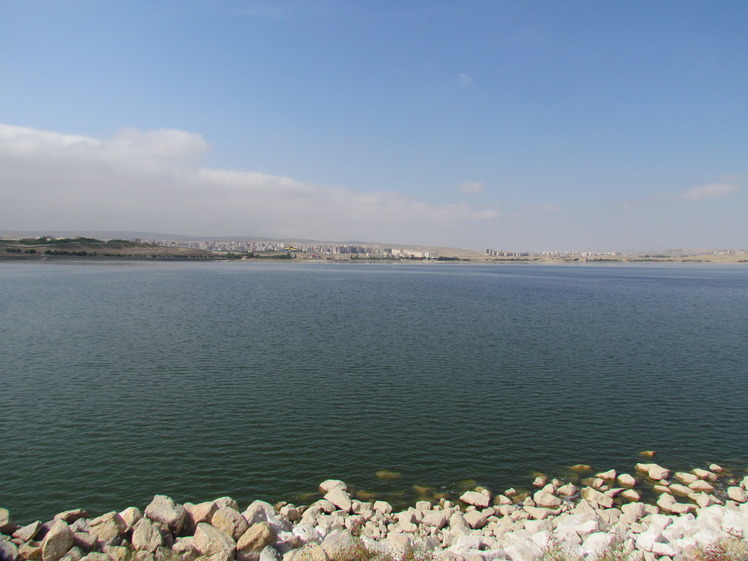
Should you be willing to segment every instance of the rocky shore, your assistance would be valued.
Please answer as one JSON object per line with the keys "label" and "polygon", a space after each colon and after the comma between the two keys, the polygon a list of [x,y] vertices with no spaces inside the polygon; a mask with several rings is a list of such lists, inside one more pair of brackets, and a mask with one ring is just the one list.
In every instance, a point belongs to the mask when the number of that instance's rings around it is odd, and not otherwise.
{"label": "rocky shore", "polygon": [[209,502],[179,504],[167,496],[157,495],[142,511],[136,506],[94,517],[80,509],[58,513],[53,520],[20,526],[13,523],[8,510],[0,508],[0,561],[355,561],[369,559],[429,559],[535,561],[578,561],[583,559],[613,561],[679,561],[684,560],[723,561],[748,559],[748,477],[732,473],[715,464],[686,472],[673,472],[655,463],[639,463],[631,473],[592,472],[590,466],[572,466],[581,475],[572,482],[537,475],[529,491],[508,489],[498,495],[481,486],[463,493],[457,500],[420,501],[398,512],[387,501],[359,501],[342,480],[326,480],[319,485],[324,497],[306,506],[255,500],[242,511],[234,499],[223,497]]}

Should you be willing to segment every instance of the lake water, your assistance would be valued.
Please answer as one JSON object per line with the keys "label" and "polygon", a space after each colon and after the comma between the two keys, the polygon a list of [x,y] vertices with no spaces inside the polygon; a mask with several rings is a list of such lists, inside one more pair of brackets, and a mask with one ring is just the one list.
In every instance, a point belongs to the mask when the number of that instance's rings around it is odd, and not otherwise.
{"label": "lake water", "polygon": [[[326,478],[337,478],[393,501],[414,499],[413,485],[454,492],[469,478],[496,490],[528,485],[535,470],[557,473],[578,462],[631,471],[641,449],[656,449],[658,462],[678,469],[718,462],[743,468],[748,464],[748,267],[707,265],[559,265],[188,263],[66,263],[3,263],[0,267],[0,503],[19,521],[43,520],[64,509],[86,507],[96,514],[133,505],[143,508],[157,492],[192,503],[230,494],[244,506],[253,499],[298,501]],[[374,475],[384,468],[402,473],[398,481],[382,481]]]}

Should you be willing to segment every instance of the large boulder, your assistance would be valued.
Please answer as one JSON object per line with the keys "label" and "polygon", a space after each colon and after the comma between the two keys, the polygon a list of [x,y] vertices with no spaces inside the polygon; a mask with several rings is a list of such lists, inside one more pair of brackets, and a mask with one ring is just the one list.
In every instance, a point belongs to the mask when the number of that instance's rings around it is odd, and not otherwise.
{"label": "large boulder", "polygon": [[449,515],[447,511],[443,510],[432,510],[425,514],[422,520],[422,525],[433,527],[439,530],[446,526],[449,521]]}
{"label": "large boulder", "polygon": [[627,488],[633,488],[636,484],[635,478],[631,475],[627,473],[622,473],[617,478],[620,485]]}
{"label": "large boulder", "polygon": [[727,494],[730,499],[738,503],[744,503],[748,500],[748,496],[742,487],[736,486],[731,486],[727,488]]}
{"label": "large boulder", "polygon": [[544,489],[542,489],[534,493],[533,498],[536,505],[540,507],[553,508],[557,507],[561,505],[563,501],[558,497],[552,494]]}
{"label": "large boulder", "polygon": [[89,523],[89,532],[97,537],[98,547],[102,548],[107,545],[119,545],[123,535],[127,530],[127,525],[118,512],[110,512],[93,519]]}
{"label": "large boulder", "polygon": [[674,475],[675,478],[683,484],[688,485],[692,483],[698,479],[696,475],[686,472],[676,472]]}
{"label": "large boulder", "polygon": [[0,538],[0,561],[15,561],[18,557],[19,553],[18,548],[16,544],[8,540]]}
{"label": "large boulder", "polygon": [[232,498],[228,496],[224,496],[216,499],[212,501],[216,506],[217,508],[221,508],[228,507],[238,511],[239,507],[237,501]]}
{"label": "large boulder", "polygon": [[206,523],[198,523],[193,543],[195,548],[204,556],[210,556],[216,554],[227,555],[233,558],[236,548],[236,544],[232,538],[220,530]]}
{"label": "large boulder", "polygon": [[186,503],[183,505],[186,511],[185,528],[186,531],[193,535],[199,523],[206,523],[210,524],[214,513],[218,508],[216,504],[212,501],[208,501],[198,504]]}
{"label": "large boulder", "polygon": [[24,542],[27,542],[34,539],[42,526],[41,521],[36,521],[20,528],[13,532],[12,537],[20,540]]}
{"label": "large boulder", "polygon": [[591,487],[586,487],[581,490],[581,496],[595,508],[612,508],[614,505],[614,499]]}
{"label": "large boulder", "polygon": [[123,520],[127,527],[127,531],[132,530],[137,523],[143,518],[143,513],[136,507],[131,506],[120,512],[120,516]]}
{"label": "large boulder", "polygon": [[488,522],[488,516],[482,512],[478,510],[475,510],[464,513],[464,518],[465,522],[473,529],[479,529],[484,527]]}
{"label": "large boulder", "polygon": [[278,514],[275,508],[270,504],[264,501],[258,500],[254,500],[242,514],[249,524],[251,526],[260,522],[267,521],[278,516]]}
{"label": "large boulder", "polygon": [[330,559],[335,560],[349,558],[355,554],[360,547],[359,544],[348,530],[335,530],[329,533],[322,542],[321,546],[325,551]]}
{"label": "large boulder", "polygon": [[18,527],[16,524],[12,522],[9,510],[5,508],[0,508],[0,534],[11,535]]}
{"label": "large boulder", "polygon": [[708,482],[702,479],[698,479],[687,486],[693,490],[693,491],[698,492],[710,493],[714,491],[714,486]]}
{"label": "large boulder", "polygon": [[90,516],[86,510],[82,509],[73,509],[75,510],[70,510],[59,513],[54,516],[54,519],[59,519],[63,520],[69,524],[71,524],[77,520],[83,518],[89,518]]}
{"label": "large boulder", "polygon": [[[289,554],[290,561],[330,561],[328,556],[324,549],[320,545],[314,544],[308,544],[298,549],[293,551],[293,554]],[[284,557],[284,561],[286,561],[286,557]]]}
{"label": "large boulder", "polygon": [[[25,561],[37,561],[42,559],[42,550],[41,543],[37,541],[32,541],[30,542],[25,542],[18,545],[17,553],[17,559]],[[16,559],[14,556],[12,559],[8,559],[7,561],[13,561]],[[62,560],[69,555],[69,553],[62,557]]]}
{"label": "large boulder", "polygon": [[275,544],[276,538],[276,534],[267,521],[262,521],[254,524],[245,531],[238,541],[236,546],[237,554],[236,556],[239,561],[258,561],[260,553],[266,546]]}
{"label": "large boulder", "polygon": [[73,545],[73,534],[69,527],[68,523],[62,520],[56,520],[47,533],[42,543],[42,561],[59,561],[70,549]]}
{"label": "large boulder", "polygon": [[488,490],[484,489],[480,491],[467,491],[460,496],[460,500],[464,503],[481,508],[486,508],[491,504],[492,498],[491,494]]}
{"label": "large boulder", "polygon": [[[88,532],[74,531],[73,534],[73,538],[74,546],[79,546],[83,551],[89,552],[97,548],[98,544],[98,541],[96,536]],[[71,525],[71,532],[73,529]]]}
{"label": "large boulder", "polygon": [[343,511],[350,512],[352,508],[352,502],[348,493],[340,487],[335,487],[326,494],[324,498]]}
{"label": "large boulder", "polygon": [[180,533],[184,525],[186,517],[186,509],[169,497],[164,495],[156,495],[149,505],[146,508],[144,513],[146,517],[158,523],[175,534]]}
{"label": "large boulder", "polygon": [[164,541],[159,527],[150,518],[143,518],[134,525],[132,536],[132,546],[137,550],[155,552],[157,548],[164,545]]}
{"label": "large boulder", "polygon": [[227,506],[216,510],[212,517],[211,525],[229,535],[236,541],[249,529],[250,525],[238,510]]}
{"label": "large boulder", "polygon": [[319,484],[319,489],[326,493],[336,488],[339,488],[345,491],[349,490],[347,486],[342,480],[329,479],[324,481]]}
{"label": "large boulder", "polygon": [[664,480],[669,479],[672,473],[671,471],[657,464],[651,464],[647,473],[649,478],[656,480]]}

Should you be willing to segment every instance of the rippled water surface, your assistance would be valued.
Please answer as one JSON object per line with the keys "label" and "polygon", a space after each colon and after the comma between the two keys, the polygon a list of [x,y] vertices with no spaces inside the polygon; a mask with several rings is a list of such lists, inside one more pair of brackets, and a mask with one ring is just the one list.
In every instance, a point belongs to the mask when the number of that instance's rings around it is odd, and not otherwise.
{"label": "rippled water surface", "polygon": [[[193,264],[5,263],[0,266],[0,502],[18,520],[44,519],[61,510],[82,506],[96,512],[145,505],[156,492],[195,502],[229,494],[239,501],[296,499],[330,476],[386,497],[412,493],[413,484],[454,491],[468,477],[497,490],[527,483],[533,470],[556,472],[575,462],[630,470],[641,449],[657,449],[659,462],[677,468],[717,461],[744,467],[748,461],[748,266],[608,266],[366,265],[227,263]],[[398,481],[381,481],[374,474],[384,468],[403,473]]]}

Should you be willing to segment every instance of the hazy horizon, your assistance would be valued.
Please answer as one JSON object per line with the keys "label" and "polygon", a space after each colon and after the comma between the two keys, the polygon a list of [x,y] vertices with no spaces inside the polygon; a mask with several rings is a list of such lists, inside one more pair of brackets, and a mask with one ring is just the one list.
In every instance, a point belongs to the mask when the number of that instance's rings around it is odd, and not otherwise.
{"label": "hazy horizon", "polygon": [[624,4],[479,1],[467,4],[446,1],[348,4],[332,0],[133,2],[121,4],[95,0],[10,0],[0,5],[0,71],[6,78],[0,92],[0,227],[6,230],[151,231],[206,237],[295,238],[531,251],[625,251],[655,248],[740,248],[748,245],[746,143],[748,82],[748,5],[740,2],[655,4],[641,0]]}

